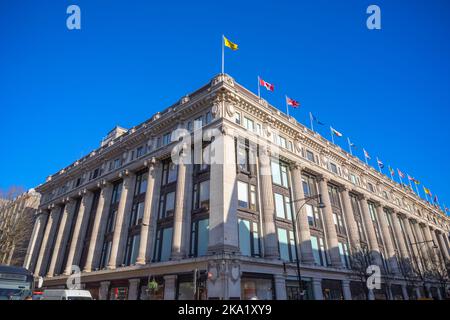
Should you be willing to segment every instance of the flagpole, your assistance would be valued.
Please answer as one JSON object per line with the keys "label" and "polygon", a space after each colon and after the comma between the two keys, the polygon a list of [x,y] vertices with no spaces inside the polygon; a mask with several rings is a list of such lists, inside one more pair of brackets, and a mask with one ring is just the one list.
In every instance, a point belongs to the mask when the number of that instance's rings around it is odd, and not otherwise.
{"label": "flagpole", "polygon": [[411,178],[409,174],[408,175],[408,179],[411,190],[413,190],[411,181],[410,177]]}
{"label": "flagpole", "polygon": [[314,132],[313,119],[311,111],[310,113],[309,111],[310,119],[311,130]]}
{"label": "flagpole", "polygon": [[349,137],[347,138],[348,142],[349,150],[351,155],[353,156],[351,144]]}
{"label": "flagpole", "polygon": [[287,101],[287,96],[285,95],[286,107],[286,111],[289,118],[289,109]]}
{"label": "flagpole", "polygon": [[399,173],[399,177],[402,187],[403,185],[403,181],[401,176]]}
{"label": "flagpole", "polygon": [[394,177],[392,173],[392,172],[391,168],[392,169],[389,165],[388,168],[390,173],[391,179],[392,180],[394,181]]}
{"label": "flagpole", "polygon": [[364,150],[366,149],[363,149],[365,159],[366,165],[368,165],[367,154],[368,153]]}
{"label": "flagpole", "polygon": [[258,75],[258,95],[259,99],[261,99],[260,86],[260,78]]}
{"label": "flagpole", "polygon": [[330,131],[333,145],[334,144],[335,144],[334,140],[334,136],[331,125],[330,127]]}
{"label": "flagpole", "polygon": [[421,197],[420,194],[417,184],[415,182],[415,186],[416,190],[418,196]]}
{"label": "flagpole", "polygon": [[224,35],[222,35],[222,74],[224,74]]}
{"label": "flagpole", "polygon": [[382,175],[382,172],[380,164],[378,157],[377,158],[377,163],[379,170],[379,171]]}

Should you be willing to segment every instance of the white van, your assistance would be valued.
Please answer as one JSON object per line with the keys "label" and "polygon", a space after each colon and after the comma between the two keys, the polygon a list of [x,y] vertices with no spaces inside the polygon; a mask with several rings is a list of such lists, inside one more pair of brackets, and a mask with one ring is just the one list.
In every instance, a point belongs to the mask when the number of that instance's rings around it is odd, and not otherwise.
{"label": "white van", "polygon": [[93,300],[90,292],[86,290],[79,290],[59,289],[45,289],[42,295],[42,299],[40,300]]}

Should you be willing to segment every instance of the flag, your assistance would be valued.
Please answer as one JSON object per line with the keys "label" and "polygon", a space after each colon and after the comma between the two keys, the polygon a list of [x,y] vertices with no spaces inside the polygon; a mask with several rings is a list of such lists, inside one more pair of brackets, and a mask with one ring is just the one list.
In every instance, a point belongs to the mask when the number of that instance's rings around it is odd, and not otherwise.
{"label": "flag", "polygon": [[434,202],[437,203],[439,202],[438,199],[437,195],[435,195],[434,198]]}
{"label": "flag", "polygon": [[343,135],[343,134],[336,130],[332,127],[330,125],[330,128],[333,134],[339,137],[342,137]]}
{"label": "flag", "polygon": [[238,45],[234,43],[229,40],[224,36],[223,37],[224,41],[224,45],[234,51],[238,50]]}
{"label": "flag", "polygon": [[445,212],[450,212],[450,209],[445,206]]}
{"label": "flag", "polygon": [[359,149],[358,148],[354,143],[350,141],[350,146],[355,149]]}
{"label": "flag", "polygon": [[401,178],[405,178],[405,176],[403,172],[399,169],[397,169],[398,173]]}
{"label": "flag", "polygon": [[267,82],[260,78],[259,77],[259,82],[260,86],[263,86],[268,90],[273,92],[274,90],[274,85]]}
{"label": "flag", "polygon": [[388,169],[389,167],[389,171],[392,176],[395,176],[395,170],[389,166]]}
{"label": "flag", "polygon": [[324,123],[320,122],[316,116],[315,116],[311,113],[312,118],[316,123],[320,125],[324,125]]}
{"label": "flag", "polygon": [[429,189],[425,187],[423,187],[425,193],[431,196],[432,195]]}
{"label": "flag", "polygon": [[413,182],[417,185],[421,184],[420,183],[417,179],[414,179]]}
{"label": "flag", "polygon": [[292,99],[286,96],[286,101],[287,105],[289,105],[295,108],[300,106],[300,103],[295,100]]}
{"label": "flag", "polygon": [[408,174],[408,180],[412,181],[416,180]]}
{"label": "flag", "polygon": [[384,165],[382,161],[377,158],[377,162],[379,167],[382,168],[384,168]]}
{"label": "flag", "polygon": [[370,159],[371,159],[370,155],[368,153],[364,148],[363,150],[365,158]]}

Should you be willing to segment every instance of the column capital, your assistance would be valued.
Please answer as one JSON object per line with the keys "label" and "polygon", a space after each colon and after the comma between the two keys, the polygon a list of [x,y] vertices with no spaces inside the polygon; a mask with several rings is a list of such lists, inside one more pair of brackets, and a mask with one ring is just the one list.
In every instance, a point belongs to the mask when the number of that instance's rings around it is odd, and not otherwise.
{"label": "column capital", "polygon": [[317,176],[316,174],[316,178],[318,182],[322,182],[325,181],[323,182],[328,183],[330,181],[330,177],[326,175],[322,174],[318,174]]}
{"label": "column capital", "polygon": [[150,168],[148,169],[152,170],[156,164],[160,161],[154,157],[153,157],[149,159],[146,159],[144,162],[144,166]]}
{"label": "column capital", "polygon": [[130,175],[130,171],[127,169],[123,170],[119,173],[118,177],[119,175],[119,178],[125,178],[129,176]]}
{"label": "column capital", "polygon": [[132,278],[134,279],[130,279],[128,280],[130,284],[138,284],[142,281],[141,280],[140,278]]}
{"label": "column capital", "polygon": [[303,169],[304,165],[298,162],[292,162],[290,163],[289,164],[289,168],[292,170],[297,170],[301,171]]}

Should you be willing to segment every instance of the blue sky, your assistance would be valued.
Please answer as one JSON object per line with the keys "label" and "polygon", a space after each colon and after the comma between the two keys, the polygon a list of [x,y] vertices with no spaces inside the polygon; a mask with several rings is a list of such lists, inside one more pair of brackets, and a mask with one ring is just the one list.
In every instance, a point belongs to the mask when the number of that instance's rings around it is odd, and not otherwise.
{"label": "blue sky", "polygon": [[[312,111],[321,121],[330,124],[372,155],[415,177],[450,205],[450,196],[447,185],[450,180],[448,140],[450,136],[449,118],[450,84],[449,3],[445,0],[412,0],[366,1],[361,0],[269,1],[168,1],[157,4],[152,1],[85,0],[59,1],[47,0],[33,1],[0,1],[0,94],[1,126],[0,189],[19,184],[28,189],[45,181],[46,176],[57,171],[98,146],[103,136],[116,125],[132,127],[206,83],[220,71],[221,37],[223,33],[240,46],[237,52],[226,52],[226,71],[242,84],[255,92],[257,74],[275,84],[275,93],[263,95],[271,103],[284,111],[284,93],[300,101],[303,107],[290,113],[303,123],[308,125],[308,112]],[[66,28],[66,8],[71,4],[79,4],[82,14],[82,30],[70,31]],[[366,28],[366,8],[371,4],[380,5],[382,15],[382,30],[371,31]],[[318,130],[329,139],[328,126]],[[346,140],[342,138],[335,141],[346,149]]]}

